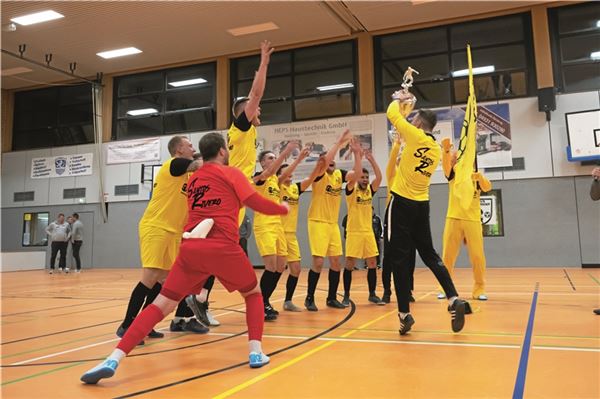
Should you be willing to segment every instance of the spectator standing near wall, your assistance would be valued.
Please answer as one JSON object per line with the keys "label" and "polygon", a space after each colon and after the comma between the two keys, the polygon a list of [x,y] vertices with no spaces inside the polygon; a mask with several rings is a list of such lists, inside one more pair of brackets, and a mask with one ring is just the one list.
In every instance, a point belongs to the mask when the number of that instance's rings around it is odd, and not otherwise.
{"label": "spectator standing near wall", "polygon": [[[592,174],[593,179],[592,184],[590,190],[590,196],[593,201],[597,201],[600,200],[600,167],[597,167],[593,169]],[[594,309],[594,313],[598,315],[600,315],[600,308],[596,308],[598,309]]]}
{"label": "spectator standing near wall", "polygon": [[81,269],[80,250],[83,243],[83,223],[79,219],[78,213],[75,213],[72,215],[73,221],[71,228],[72,229],[71,238],[72,245],[73,257],[76,263],[76,273],[80,273]]}
{"label": "spectator standing near wall", "polygon": [[69,268],[66,267],[66,255],[68,243],[71,235],[71,229],[69,223],[65,222],[65,217],[63,213],[59,213],[56,221],[53,222],[48,225],[45,231],[50,236],[51,244],[50,274],[52,274],[55,268],[55,262],[58,252],[60,251],[59,267],[61,271],[69,272]]}

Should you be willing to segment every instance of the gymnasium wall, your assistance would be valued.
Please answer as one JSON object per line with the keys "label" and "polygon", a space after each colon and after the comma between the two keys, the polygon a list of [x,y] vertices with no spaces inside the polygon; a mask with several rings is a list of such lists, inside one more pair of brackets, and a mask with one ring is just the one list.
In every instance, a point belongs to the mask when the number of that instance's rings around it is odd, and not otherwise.
{"label": "gymnasium wall", "polygon": [[[600,203],[593,203],[589,198],[590,173],[593,167],[567,162],[565,149],[567,142],[564,113],[600,107],[600,91],[557,95],[557,108],[548,124],[543,113],[537,112],[537,98],[509,100],[512,137],[512,158],[524,158],[524,169],[485,171],[496,187],[502,189],[505,232],[504,237],[485,238],[488,266],[578,266],[582,264],[600,264]],[[94,267],[134,267],[139,265],[137,223],[145,207],[150,189],[150,183],[141,184],[141,163],[105,165],[104,190],[108,195],[109,220],[106,224],[101,222],[99,205],[100,183],[97,173],[99,160],[94,156],[94,176],[42,179],[31,179],[31,159],[38,157],[93,152],[93,145],[76,146],[6,153],[2,154],[2,252],[31,251],[20,246],[23,212],[49,211],[53,219],[58,212],[70,213],[84,209],[95,213],[93,231],[94,252],[91,260]],[[441,253],[441,240],[447,200],[447,185],[439,172],[434,175],[431,196],[432,231],[436,247]],[[387,143],[385,114],[377,114],[351,118],[370,118],[373,122],[375,156],[380,165],[387,163]],[[63,200],[63,189],[86,187],[86,197],[82,200]],[[114,196],[114,185],[139,184],[139,193],[135,195]],[[298,232],[304,257],[308,260],[309,251],[306,233],[306,221],[301,219]],[[28,202],[14,202],[13,193],[22,191],[35,191],[35,200]],[[308,191],[301,199],[301,215],[307,211],[310,195]],[[252,239],[250,244],[251,258],[255,264],[261,264]],[[170,137],[161,137],[161,159],[167,159],[166,144]],[[379,214],[384,215],[384,189],[379,192]],[[189,135],[195,146],[204,132]],[[467,257],[462,253],[457,264],[468,265]],[[345,204],[342,200],[341,219],[345,213]]]}

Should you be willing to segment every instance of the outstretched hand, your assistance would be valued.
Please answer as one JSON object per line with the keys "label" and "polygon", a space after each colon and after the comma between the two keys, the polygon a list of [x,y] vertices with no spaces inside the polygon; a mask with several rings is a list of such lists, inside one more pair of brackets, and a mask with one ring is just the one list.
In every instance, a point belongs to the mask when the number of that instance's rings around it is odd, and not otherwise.
{"label": "outstretched hand", "polygon": [[260,44],[261,50],[261,61],[267,62],[267,64],[270,60],[270,56],[273,52],[275,48],[271,47],[271,42],[267,40],[265,40]]}

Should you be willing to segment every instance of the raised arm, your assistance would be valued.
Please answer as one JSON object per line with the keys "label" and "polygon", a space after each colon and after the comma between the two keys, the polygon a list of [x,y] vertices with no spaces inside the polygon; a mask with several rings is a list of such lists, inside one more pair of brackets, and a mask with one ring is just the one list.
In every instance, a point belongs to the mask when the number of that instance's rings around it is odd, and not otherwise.
{"label": "raised arm", "polygon": [[382,179],[382,174],[380,169],[374,157],[373,156],[372,152],[369,151],[365,153],[365,157],[371,165],[374,170],[375,176],[375,178],[371,184],[371,185],[373,192],[377,191],[379,189]]}
{"label": "raised arm", "polygon": [[386,178],[388,186],[390,186],[395,176],[397,168],[397,164],[398,154],[400,153],[401,143],[399,135],[398,138],[394,142],[390,151],[389,158],[386,167]]}
{"label": "raised arm", "polygon": [[399,94],[400,97],[399,100],[393,100],[388,107],[387,112],[387,116],[390,121],[397,131],[405,141],[409,144],[413,143],[419,140],[424,134],[422,130],[417,128],[407,121],[400,111],[400,103],[403,99],[402,94]]}
{"label": "raised arm", "polygon": [[482,192],[487,192],[491,190],[492,186],[492,184],[489,179],[488,179],[480,172],[476,172],[472,174],[473,180],[477,182]]}
{"label": "raised arm", "polygon": [[305,146],[302,150],[296,160],[290,165],[284,169],[279,177],[279,183],[280,183],[284,181],[290,176],[291,176],[294,171],[300,163],[303,160],[309,155],[311,150],[309,146]]}
{"label": "raised arm", "polygon": [[263,181],[270,177],[274,175],[285,160],[297,146],[297,143],[293,142],[289,142],[286,146],[275,161],[272,162],[270,166],[265,169],[259,174],[257,176],[253,177],[253,181],[255,182]]}
{"label": "raised arm", "polygon": [[306,191],[314,181],[315,179],[323,174],[327,168],[327,163],[325,162],[325,158],[319,158],[313,170],[309,176],[301,181],[300,188],[302,192]]}
{"label": "raised arm", "polygon": [[350,146],[354,156],[354,166],[352,171],[346,174],[347,187],[352,188],[358,179],[361,175],[362,171],[362,150],[359,142],[354,138],[350,141]]}
{"label": "raised arm", "polygon": [[453,166],[453,160],[454,156],[451,152],[452,145],[449,138],[444,138],[442,141],[442,165],[445,177],[449,180],[452,170]]}
{"label": "raised arm", "polygon": [[245,108],[245,113],[248,121],[252,121],[256,114],[265,89],[268,65],[270,61],[270,57],[274,50],[269,41],[266,40],[261,43],[261,55],[259,68],[256,72],[250,92],[248,96],[249,100]]}

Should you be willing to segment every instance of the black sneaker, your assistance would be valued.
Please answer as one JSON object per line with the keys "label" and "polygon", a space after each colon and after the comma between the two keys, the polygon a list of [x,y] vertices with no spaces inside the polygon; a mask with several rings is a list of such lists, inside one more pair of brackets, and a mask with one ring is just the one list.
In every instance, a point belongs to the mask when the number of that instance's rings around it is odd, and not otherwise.
{"label": "black sneaker", "polygon": [[183,332],[183,326],[185,322],[184,320],[180,320],[179,322],[175,322],[173,319],[170,324],[169,329],[172,332]]}
{"label": "black sneaker", "polygon": [[207,302],[201,302],[196,299],[195,295],[189,295],[184,299],[187,305],[193,313],[198,322],[204,326],[204,327],[209,328],[210,326],[210,321],[207,314],[208,306]]}
{"label": "black sneaker", "polygon": [[342,302],[341,302],[344,307],[349,307],[350,305],[350,300],[349,296],[344,296]]}
{"label": "black sneaker", "polygon": [[413,297],[412,292],[409,297],[409,302],[416,302],[414,296]]}
{"label": "black sneaker", "polygon": [[265,313],[264,320],[267,321],[272,321],[276,320],[278,316],[277,315],[271,305],[270,306],[269,304],[264,306],[264,315]]}
{"label": "black sneaker", "polygon": [[[116,335],[120,338],[122,338],[125,334],[127,330],[122,327],[124,326],[120,325],[117,330],[116,333]],[[143,340],[139,342],[138,345],[145,345],[145,344],[144,340]]]}
{"label": "black sneaker", "polygon": [[593,311],[596,315],[600,315],[600,308],[596,309],[593,310]]}
{"label": "black sneaker", "polygon": [[329,307],[339,309],[343,309],[346,307],[336,299],[327,299],[326,304]]}
{"label": "black sneaker", "polygon": [[183,321],[183,331],[191,332],[199,334],[205,334],[209,332],[209,328],[205,327],[194,318],[192,318],[188,321]]}
{"label": "black sneaker", "polygon": [[468,301],[464,301],[465,303],[465,314],[471,314],[473,313],[470,303]]}
{"label": "black sneaker", "polygon": [[382,297],[381,303],[382,302],[384,304],[389,304],[391,301],[391,295],[384,294]]}
{"label": "black sneaker", "polygon": [[448,309],[451,314],[451,323],[453,332],[458,332],[462,330],[464,326],[465,320],[464,315],[465,317],[465,301],[460,299],[456,299],[451,306],[448,307]]}
{"label": "black sneaker", "polygon": [[373,293],[374,294],[369,295],[368,300],[370,302],[375,304],[379,304],[383,301],[380,298]]}
{"label": "black sneaker", "polygon": [[305,300],[304,304],[305,308],[309,311],[314,311],[314,312],[318,311],[318,309],[315,303],[314,298],[310,297],[312,298],[307,297]]}
{"label": "black sneaker", "polygon": [[403,320],[400,316],[400,314],[398,314],[399,319],[400,323],[400,327],[399,331],[400,335],[405,335],[410,331],[412,327],[415,323],[415,321],[411,314],[407,314],[405,318]]}
{"label": "black sneaker", "polygon": [[162,338],[164,337],[164,333],[159,332],[153,329],[152,329],[148,335],[149,338]]}

